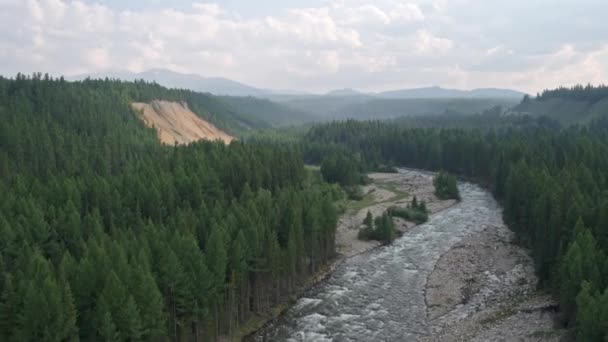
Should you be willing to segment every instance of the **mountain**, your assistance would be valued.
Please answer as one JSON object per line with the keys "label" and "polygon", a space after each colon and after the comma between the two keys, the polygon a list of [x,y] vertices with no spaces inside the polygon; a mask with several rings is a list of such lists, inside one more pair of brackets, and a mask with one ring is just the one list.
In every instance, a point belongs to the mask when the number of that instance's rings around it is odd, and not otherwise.
{"label": "mountain", "polygon": [[554,119],[565,125],[576,124],[587,124],[595,119],[608,116],[608,86],[597,86],[599,87],[588,86],[584,87],[579,85],[571,88],[560,88],[552,90],[545,90],[539,96],[532,98],[526,97],[516,106],[511,111],[512,114],[525,114],[533,116],[545,116]]}
{"label": "mountain", "polygon": [[271,91],[257,88],[224,78],[214,77],[209,78],[194,74],[184,74],[165,69],[152,69],[138,73],[134,73],[126,71],[86,74],[76,76],[67,78],[73,80],[81,80],[87,78],[95,79],[108,77],[127,81],[140,80],[153,81],[168,88],[180,88],[209,93],[217,95],[244,96],[264,96],[270,94]]}
{"label": "mountain", "polygon": [[[494,88],[484,88],[469,90],[463,90],[434,87],[394,90],[377,93],[366,93],[350,88],[336,89],[323,94],[310,94],[285,90],[273,90],[257,88],[224,78],[209,78],[193,74],[185,74],[163,69],[152,69],[140,73],[122,72],[111,72],[74,76],[72,80],[109,78],[130,81],[143,79],[166,87],[190,90],[220,96],[215,98],[209,97],[205,99],[207,108],[213,108],[214,113],[222,113],[221,117],[234,119],[238,124],[231,123],[227,125],[241,129],[248,129],[263,126],[285,126],[337,118],[356,117],[361,119],[378,118],[389,118],[398,116],[440,114],[453,111],[464,114],[475,114],[497,105],[508,108],[516,104],[525,94],[514,90]],[[445,102],[440,100],[468,100],[472,101]]]}
{"label": "mountain", "polygon": [[274,127],[296,125],[319,120],[308,112],[303,110],[292,108],[284,104],[271,101],[267,99],[248,96],[246,97],[224,96],[218,96],[219,100],[226,104],[236,112],[241,113],[261,122],[265,122]]}
{"label": "mountain", "polygon": [[401,117],[414,116],[453,115],[469,115],[478,114],[497,107],[504,109],[510,108],[518,103],[516,99],[512,98],[400,98],[373,98],[362,103],[346,105],[330,114],[331,118],[336,119],[344,119],[349,118],[365,120],[366,119],[385,119]]}
{"label": "mountain", "polygon": [[516,98],[521,99],[527,94],[516,90],[509,89],[493,88],[480,88],[469,91],[471,97],[476,98]]}
{"label": "mountain", "polygon": [[520,99],[515,97],[473,97],[465,98],[461,97],[411,98],[387,98],[361,95],[357,96],[306,96],[287,98],[282,100],[276,99],[282,104],[300,112],[310,113],[319,120],[325,120],[351,118],[363,119],[384,119],[402,116],[414,116],[456,113],[466,115],[479,113],[497,106],[508,109],[518,104]]}
{"label": "mountain", "polygon": [[418,99],[437,98],[517,98],[521,99],[526,93],[508,89],[492,88],[483,88],[468,90],[451,89],[436,86],[430,87],[396,90],[381,92],[375,95],[382,98]]}
{"label": "mountain", "polygon": [[[31,78],[21,75],[15,79],[0,78],[0,225],[0,341],[19,341],[166,341],[211,340],[208,327],[214,326],[213,341],[220,335],[232,340],[233,333],[223,322],[228,321],[242,326],[251,325],[249,317],[270,316],[272,307],[288,302],[300,289],[282,285],[312,280],[320,269],[333,262],[335,225],[339,214],[332,206],[337,197],[335,188],[307,171],[297,148],[266,144],[194,142],[212,127],[207,123],[235,123],[229,112],[219,113],[209,100],[214,95],[165,88],[153,83],[97,80],[70,82],[35,75]],[[286,260],[303,267],[285,273]],[[240,279],[232,291],[227,279]],[[279,243],[287,231],[290,235],[287,245]],[[211,128],[217,138],[230,138]],[[188,322],[187,328],[168,329]],[[242,295],[240,289],[257,289]],[[267,306],[252,305],[266,300]],[[300,224],[300,216],[311,225]],[[172,139],[163,139],[164,134],[172,134]],[[311,259],[309,249],[317,251]],[[208,315],[216,310],[223,315]]]}
{"label": "mountain", "polygon": [[327,96],[355,96],[366,95],[366,94],[351,88],[344,88],[342,89],[338,89],[330,91],[325,94]]}

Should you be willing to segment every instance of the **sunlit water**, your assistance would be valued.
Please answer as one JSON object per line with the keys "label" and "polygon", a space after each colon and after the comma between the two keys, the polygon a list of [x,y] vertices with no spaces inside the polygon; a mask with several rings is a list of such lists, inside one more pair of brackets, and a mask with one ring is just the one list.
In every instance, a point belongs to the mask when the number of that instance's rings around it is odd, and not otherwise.
{"label": "sunlit water", "polygon": [[427,333],[427,312],[425,302],[425,285],[427,278],[441,255],[468,234],[482,230],[487,227],[502,225],[501,210],[490,193],[473,184],[463,183],[458,186],[463,201],[431,217],[429,221],[410,230],[392,244],[351,258],[342,263],[328,279],[310,290],[290,309],[280,318],[255,336],[254,341],[412,341]]}

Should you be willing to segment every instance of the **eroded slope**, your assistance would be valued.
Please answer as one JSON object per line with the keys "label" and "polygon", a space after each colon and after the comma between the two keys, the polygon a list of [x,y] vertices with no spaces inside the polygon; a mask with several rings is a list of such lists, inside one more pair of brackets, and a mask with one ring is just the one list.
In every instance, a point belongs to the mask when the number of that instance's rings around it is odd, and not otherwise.
{"label": "eroded slope", "polygon": [[140,115],[139,116],[147,126],[155,128],[158,136],[162,143],[171,145],[178,144],[186,144],[200,140],[221,140],[226,143],[230,143],[234,138],[210,123],[202,119],[189,109],[186,103],[182,103],[159,100],[155,100],[150,103],[133,103],[132,106]]}

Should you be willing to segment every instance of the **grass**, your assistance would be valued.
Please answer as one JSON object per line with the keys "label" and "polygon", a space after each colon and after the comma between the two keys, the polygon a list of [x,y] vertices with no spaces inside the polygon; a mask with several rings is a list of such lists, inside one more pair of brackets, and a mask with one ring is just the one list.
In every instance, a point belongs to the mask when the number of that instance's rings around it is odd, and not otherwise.
{"label": "grass", "polygon": [[371,192],[364,195],[363,199],[356,201],[350,200],[346,200],[345,206],[347,210],[347,211],[351,211],[355,213],[364,208],[372,205],[375,204],[374,199],[374,194],[375,193]]}
{"label": "grass", "polygon": [[382,201],[375,201],[374,191],[368,193],[364,195],[363,199],[357,201],[349,200],[344,201],[343,205],[347,211],[350,211],[354,213],[358,213],[361,210],[372,205],[380,204],[390,202],[396,202],[408,197],[409,195],[408,193],[399,189],[397,183],[388,182],[384,183],[374,182],[372,184],[381,189],[389,191],[393,193],[394,195],[387,199]]}
{"label": "grass", "polygon": [[392,197],[385,201],[380,202],[380,203],[389,202],[396,202],[408,197],[409,195],[407,192],[400,190],[397,184],[392,182],[387,182],[385,183],[375,183],[377,187],[381,188],[388,191],[392,192],[396,195]]}

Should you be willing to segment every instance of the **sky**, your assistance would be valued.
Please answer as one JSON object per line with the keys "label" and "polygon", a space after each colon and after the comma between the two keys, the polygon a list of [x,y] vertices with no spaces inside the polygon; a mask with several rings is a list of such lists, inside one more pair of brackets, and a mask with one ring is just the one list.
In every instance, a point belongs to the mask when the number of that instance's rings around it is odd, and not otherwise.
{"label": "sky", "polygon": [[563,85],[607,83],[608,75],[608,1],[602,0],[374,0],[219,0],[214,2],[174,0],[106,0],[0,0],[0,75],[13,76],[18,72],[26,73],[39,72],[65,76],[112,71],[138,72],[154,68],[162,68],[209,77],[224,77],[262,88],[320,92],[332,89],[353,88],[365,91],[377,91],[438,85],[451,88],[468,89],[483,87],[511,88],[531,93]]}

